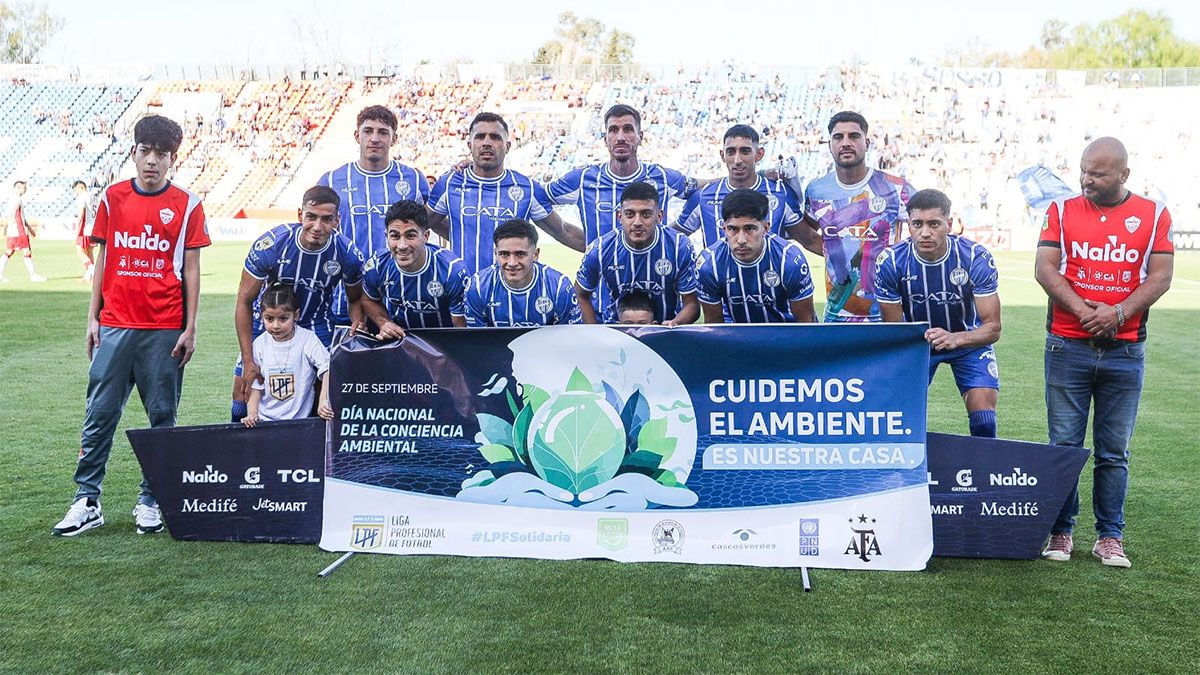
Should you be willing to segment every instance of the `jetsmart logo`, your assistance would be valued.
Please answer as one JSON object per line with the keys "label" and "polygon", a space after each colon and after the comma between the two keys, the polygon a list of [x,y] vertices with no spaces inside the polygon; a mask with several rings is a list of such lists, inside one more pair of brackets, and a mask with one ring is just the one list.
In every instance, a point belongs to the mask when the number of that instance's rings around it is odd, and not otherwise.
{"label": "jetsmart logo", "polygon": [[115,233],[113,243],[114,248],[124,248],[134,250],[156,250],[165,253],[170,247],[170,242],[156,234],[152,234],[152,226],[144,225],[144,232],[136,234],[131,234],[119,231]]}
{"label": "jetsmart logo", "polygon": [[205,471],[200,472],[190,471],[184,471],[182,474],[182,483],[225,483],[228,479],[228,475],[214,469],[212,465],[206,465]]}
{"label": "jetsmart logo", "polygon": [[1123,262],[1134,263],[1138,261],[1140,255],[1137,250],[1127,248],[1125,244],[1118,244],[1118,239],[1116,235],[1109,235],[1107,244],[1102,248],[1092,246],[1086,242],[1072,241],[1072,256],[1093,261],[1106,262]]}
{"label": "jetsmart logo", "polygon": [[996,473],[989,474],[989,482],[991,486],[1033,486],[1038,484],[1038,479],[1034,476],[1024,472],[1018,467],[1014,467],[1012,473],[1008,475]]}

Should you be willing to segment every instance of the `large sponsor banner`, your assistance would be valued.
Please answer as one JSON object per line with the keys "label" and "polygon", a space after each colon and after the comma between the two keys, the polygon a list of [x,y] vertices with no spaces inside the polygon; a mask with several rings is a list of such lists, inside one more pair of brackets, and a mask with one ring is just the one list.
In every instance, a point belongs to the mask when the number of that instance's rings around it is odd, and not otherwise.
{"label": "large sponsor banner", "polygon": [[1055,520],[1090,453],[1087,449],[996,439],[929,433],[928,438],[930,501],[934,524],[934,555],[952,557],[1037,559]]}
{"label": "large sponsor banner", "polygon": [[925,455],[925,405],[929,352],[920,324],[874,325],[808,325],[660,327],[550,326],[545,328],[415,331],[402,341],[382,345],[356,337],[333,352],[330,395],[337,415],[330,434],[321,547],[333,551],[647,561],[900,570],[922,570],[933,550]]}
{"label": "large sponsor banner", "polygon": [[132,430],[126,433],[162,510],[167,529],[176,540],[194,540],[301,543],[316,543],[320,533],[326,430],[325,420],[315,418],[291,421],[262,423],[251,430],[240,425],[223,425]]}

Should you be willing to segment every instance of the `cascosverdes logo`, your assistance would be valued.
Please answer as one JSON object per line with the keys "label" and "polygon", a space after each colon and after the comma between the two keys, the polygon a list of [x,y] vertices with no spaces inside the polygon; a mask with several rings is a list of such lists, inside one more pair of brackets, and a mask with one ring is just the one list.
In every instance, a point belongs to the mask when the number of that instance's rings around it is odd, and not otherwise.
{"label": "cascosverdes logo", "polygon": [[170,242],[156,234],[152,234],[152,226],[144,225],[144,232],[136,234],[131,234],[119,231],[115,233],[113,241],[114,248],[122,248],[134,250],[145,250],[166,252],[170,247]]}

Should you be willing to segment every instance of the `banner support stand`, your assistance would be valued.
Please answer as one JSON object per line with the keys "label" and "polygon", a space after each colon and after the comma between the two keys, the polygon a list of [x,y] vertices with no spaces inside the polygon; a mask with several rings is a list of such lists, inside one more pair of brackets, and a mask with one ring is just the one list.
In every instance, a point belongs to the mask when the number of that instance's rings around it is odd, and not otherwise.
{"label": "banner support stand", "polygon": [[355,553],[353,550],[344,554],[334,562],[318,573],[318,578],[326,578],[352,557]]}
{"label": "banner support stand", "polygon": [[800,569],[802,578],[803,592],[813,592],[813,589],[808,567],[802,567]]}

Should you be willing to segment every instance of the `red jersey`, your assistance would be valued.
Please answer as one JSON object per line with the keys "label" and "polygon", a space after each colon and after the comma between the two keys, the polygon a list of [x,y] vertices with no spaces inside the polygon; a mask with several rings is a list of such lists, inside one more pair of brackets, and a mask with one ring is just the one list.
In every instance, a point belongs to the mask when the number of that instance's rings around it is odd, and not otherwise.
{"label": "red jersey", "polygon": [[[1081,298],[1114,305],[1126,299],[1146,278],[1151,253],[1174,253],[1170,238],[1171,218],[1164,204],[1129,192],[1126,201],[1111,209],[1101,209],[1082,196],[1056,200],[1048,208],[1038,246],[1053,246],[1061,249],[1060,271]],[[1048,316],[1048,332],[1070,338],[1092,338],[1075,316],[1051,301]],[[1141,342],[1146,339],[1147,311],[1137,316],[1128,316],[1115,338]]]}
{"label": "red jersey", "polygon": [[132,179],[110,185],[102,194],[90,236],[95,242],[105,245],[105,261],[102,280],[102,306],[99,323],[110,327],[144,329],[178,329],[183,327],[185,319],[182,275],[185,249],[200,248],[210,244],[204,212],[199,197],[170,183],[156,193],[145,193],[138,190]]}

